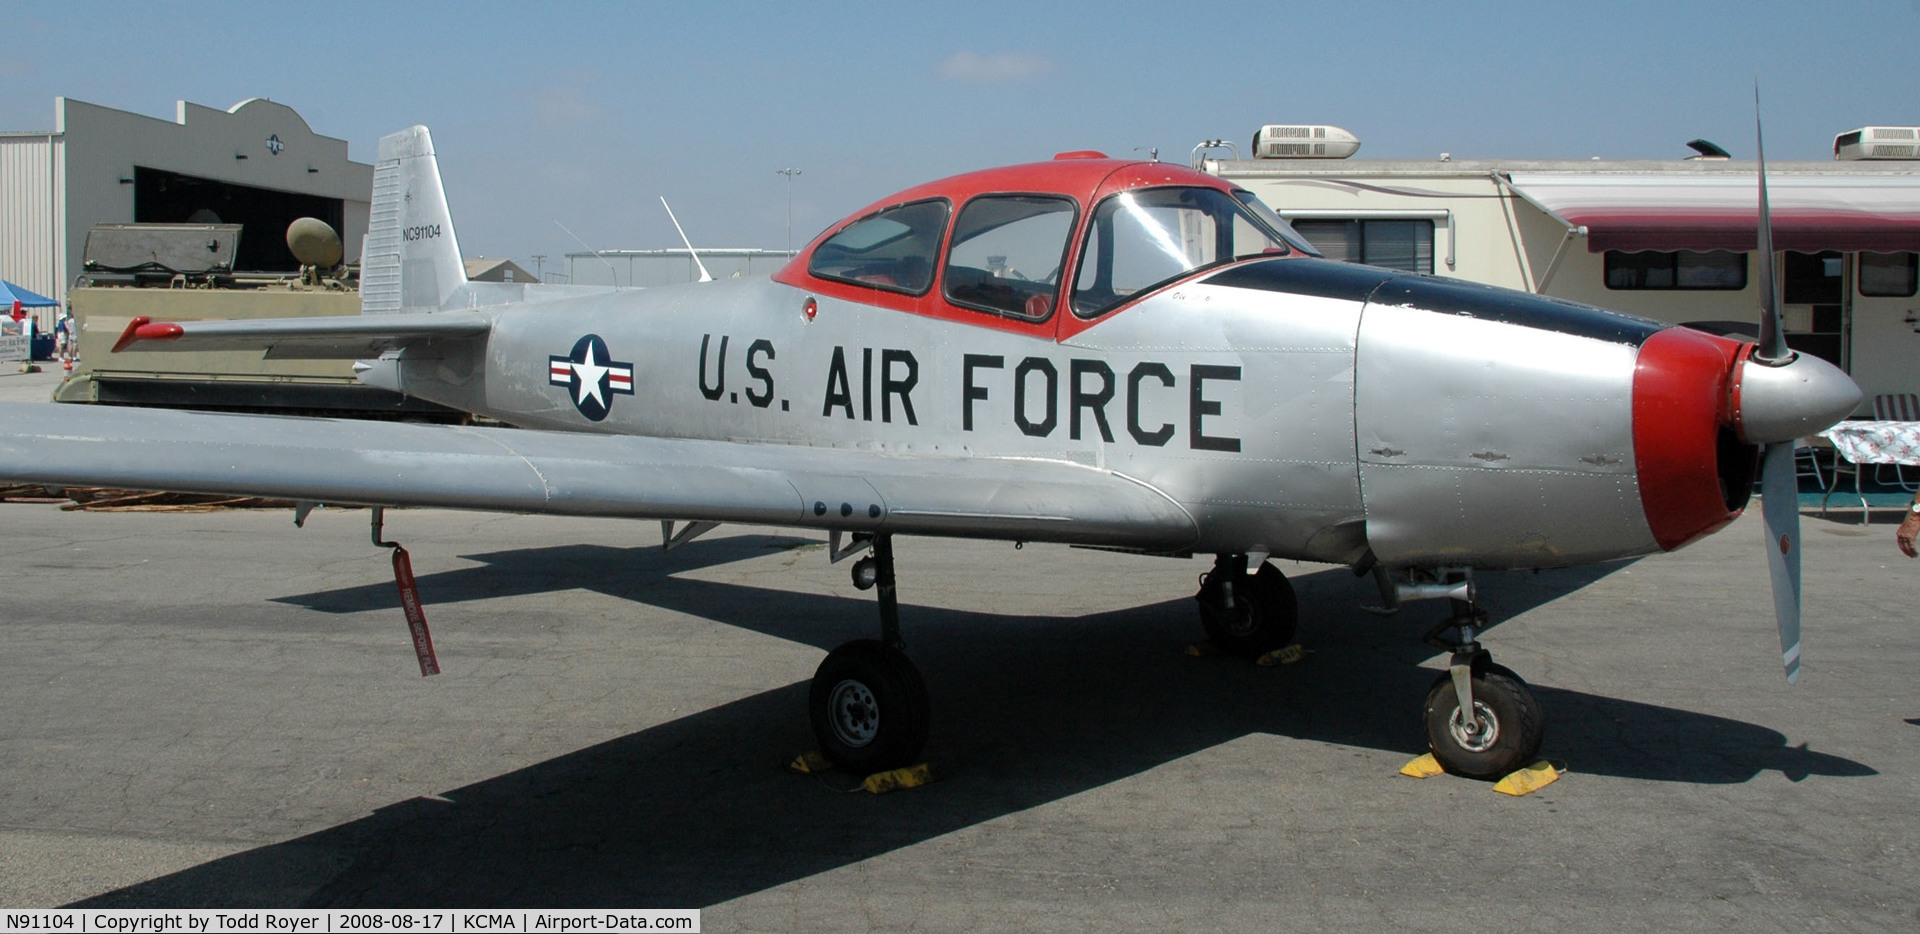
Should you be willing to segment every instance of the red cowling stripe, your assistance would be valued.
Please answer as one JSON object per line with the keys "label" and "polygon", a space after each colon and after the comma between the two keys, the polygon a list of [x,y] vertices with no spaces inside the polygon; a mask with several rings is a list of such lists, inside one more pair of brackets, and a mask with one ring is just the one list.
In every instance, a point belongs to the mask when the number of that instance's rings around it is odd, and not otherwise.
{"label": "red cowling stripe", "polygon": [[1721,426],[1731,424],[1729,385],[1733,368],[1745,344],[1676,326],[1655,333],[1640,348],[1633,382],[1632,423],[1636,467],[1642,503],[1649,526],[1661,548],[1671,551],[1724,527],[1740,514],[1728,508],[1719,470],[1717,440]]}

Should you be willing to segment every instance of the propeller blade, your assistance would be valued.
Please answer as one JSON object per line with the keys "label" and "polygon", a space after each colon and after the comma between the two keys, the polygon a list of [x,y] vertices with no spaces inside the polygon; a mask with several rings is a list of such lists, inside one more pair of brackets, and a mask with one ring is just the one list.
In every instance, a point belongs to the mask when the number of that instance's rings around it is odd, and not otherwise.
{"label": "propeller blade", "polygon": [[1763,136],[1760,113],[1759,85],[1755,79],[1756,141],[1758,164],[1758,236],[1756,249],[1762,305],[1760,312],[1760,338],[1755,357],[1764,362],[1784,361],[1792,355],[1785,341],[1778,280],[1776,275]]}
{"label": "propeller blade", "polygon": [[[1764,445],[1761,491],[1768,563],[1786,678],[1789,684],[1797,683],[1801,659],[1801,610],[1800,533],[1797,472],[1794,460],[1794,438]],[[1754,89],[1758,188],[1757,253],[1762,300],[1760,312],[1760,339],[1750,362],[1774,366],[1790,363],[1792,356],[1785,340],[1778,279],[1776,275],[1762,125],[1759,84],[1756,77]]]}
{"label": "propeller blade", "polygon": [[1761,493],[1767,552],[1777,621],[1787,682],[1797,683],[1801,658],[1801,578],[1798,479],[1794,461],[1794,442],[1790,440],[1765,445]]}

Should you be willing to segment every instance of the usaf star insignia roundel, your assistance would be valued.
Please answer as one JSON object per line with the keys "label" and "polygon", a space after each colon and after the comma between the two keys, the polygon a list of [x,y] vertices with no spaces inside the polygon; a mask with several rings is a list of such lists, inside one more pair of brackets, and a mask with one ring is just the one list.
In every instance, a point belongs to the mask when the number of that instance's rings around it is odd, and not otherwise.
{"label": "usaf star insignia roundel", "polygon": [[567,356],[550,356],[550,384],[568,387],[574,405],[583,416],[596,422],[605,419],[609,412],[614,394],[634,394],[632,363],[612,361],[605,342],[597,334],[588,334],[578,340]]}

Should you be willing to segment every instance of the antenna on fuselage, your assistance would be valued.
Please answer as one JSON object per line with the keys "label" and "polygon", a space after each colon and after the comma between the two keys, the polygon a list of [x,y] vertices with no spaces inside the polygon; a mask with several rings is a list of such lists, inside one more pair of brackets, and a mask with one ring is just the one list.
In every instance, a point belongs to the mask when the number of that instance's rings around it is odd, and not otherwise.
{"label": "antenna on fuselage", "polygon": [[613,286],[617,289],[620,287],[617,269],[604,256],[600,251],[592,247],[576,234],[556,219],[551,219],[554,223],[586,249],[602,261],[610,271]]}
{"label": "antenna on fuselage", "polygon": [[660,199],[678,233],[686,246],[691,257],[700,271],[699,282],[711,282],[713,278],[699,258],[690,241],[679,224],[664,196],[660,196]]}

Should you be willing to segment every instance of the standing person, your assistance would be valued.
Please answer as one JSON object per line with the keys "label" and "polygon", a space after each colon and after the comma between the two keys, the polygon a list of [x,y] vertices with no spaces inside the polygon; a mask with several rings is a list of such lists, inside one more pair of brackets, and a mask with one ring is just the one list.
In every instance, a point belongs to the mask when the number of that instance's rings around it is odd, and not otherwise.
{"label": "standing person", "polygon": [[1916,536],[1920,534],[1920,494],[1916,494],[1915,501],[1909,506],[1906,516],[1896,531],[1896,542],[1901,551],[1910,558],[1920,556],[1920,551],[1916,547]]}
{"label": "standing person", "polygon": [[66,374],[71,375],[78,352],[78,344],[74,321],[70,307],[63,307],[55,328],[55,339],[57,355],[61,361],[63,370]]}

